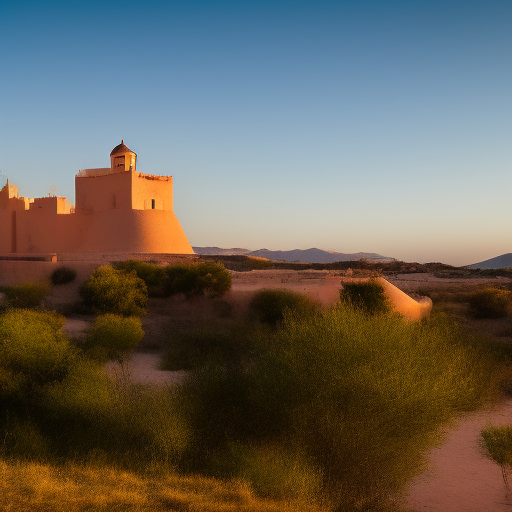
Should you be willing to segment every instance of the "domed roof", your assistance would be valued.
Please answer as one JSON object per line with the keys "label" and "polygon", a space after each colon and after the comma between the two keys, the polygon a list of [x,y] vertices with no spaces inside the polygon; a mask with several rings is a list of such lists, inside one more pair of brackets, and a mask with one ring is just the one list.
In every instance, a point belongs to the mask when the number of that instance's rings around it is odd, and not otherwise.
{"label": "domed roof", "polygon": [[129,149],[124,143],[124,138],[121,143],[121,144],[118,145],[111,151],[110,156],[117,154],[121,154],[129,152],[134,153],[134,152]]}

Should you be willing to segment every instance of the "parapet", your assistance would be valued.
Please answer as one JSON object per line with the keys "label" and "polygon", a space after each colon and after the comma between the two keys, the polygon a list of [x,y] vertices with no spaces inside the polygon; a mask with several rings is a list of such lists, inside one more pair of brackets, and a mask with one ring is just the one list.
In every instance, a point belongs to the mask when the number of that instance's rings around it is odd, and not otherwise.
{"label": "parapet", "polygon": [[75,176],[79,178],[86,177],[94,177],[107,175],[121,173],[125,172],[125,169],[99,168],[94,169],[84,169],[79,171]]}

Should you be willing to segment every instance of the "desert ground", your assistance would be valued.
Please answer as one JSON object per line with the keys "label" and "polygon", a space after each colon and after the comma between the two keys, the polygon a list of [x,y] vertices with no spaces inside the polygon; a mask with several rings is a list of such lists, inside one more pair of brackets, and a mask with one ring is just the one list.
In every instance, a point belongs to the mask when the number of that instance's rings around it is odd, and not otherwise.
{"label": "desert ground", "polygon": [[[413,481],[405,498],[406,507],[412,511],[453,512],[503,512],[512,509],[512,493],[507,491],[500,468],[484,456],[479,441],[479,431],[485,427],[512,423],[512,399],[508,398],[481,411],[464,415],[445,429],[438,446],[430,452],[426,470]],[[284,288],[304,293],[326,306],[334,304],[338,300],[342,274],[331,271],[308,271],[262,270],[247,272],[233,272],[232,289],[223,298],[213,300],[202,297],[187,301],[176,297],[168,299],[150,299],[149,314],[142,320],[146,335],[139,349],[123,368],[115,363],[108,363],[108,372],[115,378],[128,378],[137,383],[160,386],[172,386],[181,382],[187,374],[183,371],[165,371],[161,369],[161,338],[165,335],[169,336],[169,324],[174,322],[176,329],[185,328],[193,321],[208,322],[211,314],[242,315],[254,291],[264,288]],[[437,278],[431,274],[397,274],[386,279],[418,300],[425,292],[434,297],[444,297],[442,307],[456,314],[462,306],[449,298],[459,293],[485,286],[511,287],[512,283],[509,278],[491,278],[455,279]],[[499,335],[503,343],[512,343],[510,318],[500,322],[484,320],[474,324],[474,328]],[[89,320],[82,318],[71,318],[65,328],[75,336],[87,327]],[[61,291],[57,301],[72,298],[75,292],[70,286],[67,292]]]}

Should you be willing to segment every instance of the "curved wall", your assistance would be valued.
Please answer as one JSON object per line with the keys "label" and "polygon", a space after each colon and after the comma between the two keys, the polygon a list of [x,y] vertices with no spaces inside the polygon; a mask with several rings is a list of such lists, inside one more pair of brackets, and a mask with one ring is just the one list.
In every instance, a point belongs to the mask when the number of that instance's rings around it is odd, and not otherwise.
{"label": "curved wall", "polygon": [[80,252],[112,252],[116,251],[148,253],[195,254],[174,212],[158,210],[109,210],[90,215],[84,214],[76,214],[77,227],[80,234],[80,242],[74,250]]}

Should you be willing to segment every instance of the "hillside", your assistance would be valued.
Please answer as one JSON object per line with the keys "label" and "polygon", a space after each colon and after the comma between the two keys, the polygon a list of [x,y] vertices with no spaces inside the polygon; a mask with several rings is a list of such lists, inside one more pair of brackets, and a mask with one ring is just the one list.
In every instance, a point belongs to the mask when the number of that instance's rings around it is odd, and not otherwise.
{"label": "hillside", "polygon": [[387,262],[394,261],[394,258],[385,257],[375,253],[367,253],[361,252],[351,254],[327,251],[321,249],[315,248],[304,250],[297,249],[288,251],[261,249],[254,251],[239,248],[227,249],[223,249],[216,247],[192,247],[197,254],[204,255],[213,255],[226,256],[237,255],[254,256],[277,261],[313,263],[331,263],[343,261],[357,261],[361,259],[365,259],[372,262]]}
{"label": "hillside", "polygon": [[500,256],[496,257],[477,263],[468,266],[468,268],[481,269],[499,269],[512,268],[512,253],[508,253]]}

